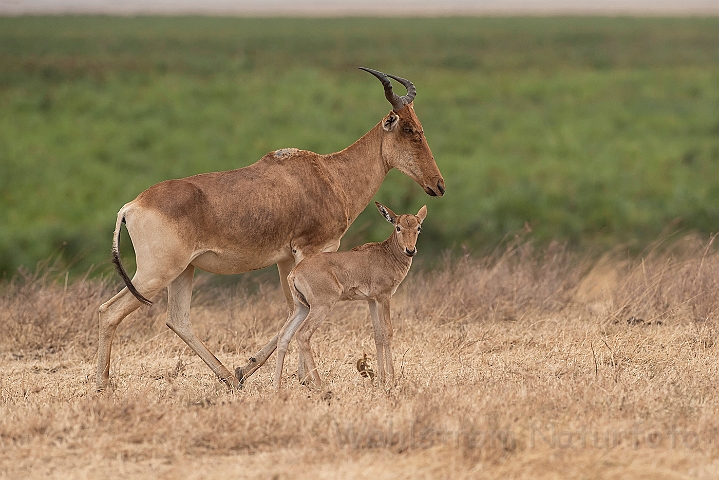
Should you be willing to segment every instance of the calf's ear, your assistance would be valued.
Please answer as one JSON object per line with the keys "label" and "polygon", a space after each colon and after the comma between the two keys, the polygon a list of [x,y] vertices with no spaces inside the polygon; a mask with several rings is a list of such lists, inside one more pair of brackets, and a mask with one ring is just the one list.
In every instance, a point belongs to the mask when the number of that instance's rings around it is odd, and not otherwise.
{"label": "calf's ear", "polygon": [[397,216],[392,210],[378,202],[375,203],[379,211],[385,218],[388,222],[394,225],[397,220]]}
{"label": "calf's ear", "polygon": [[418,217],[420,224],[423,222],[426,217],[427,213],[427,208],[425,204],[419,211],[416,216]]}

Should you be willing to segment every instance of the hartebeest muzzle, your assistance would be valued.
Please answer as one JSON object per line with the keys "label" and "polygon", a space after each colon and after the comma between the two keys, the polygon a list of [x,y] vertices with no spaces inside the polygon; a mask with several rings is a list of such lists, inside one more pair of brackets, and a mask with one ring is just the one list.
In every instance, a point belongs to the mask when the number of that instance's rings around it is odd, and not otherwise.
{"label": "hartebeest muzzle", "polygon": [[427,194],[431,196],[443,196],[445,193],[445,184],[443,179],[439,178],[436,182],[435,186],[425,186],[424,189]]}

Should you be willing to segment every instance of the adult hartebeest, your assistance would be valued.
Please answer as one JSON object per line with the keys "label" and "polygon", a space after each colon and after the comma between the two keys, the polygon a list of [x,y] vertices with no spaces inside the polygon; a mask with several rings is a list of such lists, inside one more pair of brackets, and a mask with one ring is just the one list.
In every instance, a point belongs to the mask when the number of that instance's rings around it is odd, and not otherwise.
{"label": "adult hartebeest", "polygon": [[[113,261],[127,286],[99,308],[99,337],[96,382],[98,390],[106,388],[109,377],[111,345],[116,328],[126,316],[168,286],[168,315],[166,324],[230,387],[239,388],[241,383],[206,347],[193,332],[189,316],[194,268],[221,274],[235,274],[277,264],[284,293],[290,309],[293,303],[286,276],[305,255],[338,250],[342,236],[376,193],[389,170],[396,168],[412,178],[431,196],[443,196],[445,186],[413,107],[416,90],[411,81],[360,66],[380,80],[392,109],[373,129],[342,151],[326,155],[295,149],[283,149],[268,153],[255,164],[236,170],[203,174],[156,184],[122,207],[118,213],[113,242]],[[121,223],[125,223],[135,250],[137,269],[131,281],[120,263],[119,239]],[[394,94],[389,77],[401,83],[408,91],[403,97]],[[300,357],[299,369],[305,365]]]}

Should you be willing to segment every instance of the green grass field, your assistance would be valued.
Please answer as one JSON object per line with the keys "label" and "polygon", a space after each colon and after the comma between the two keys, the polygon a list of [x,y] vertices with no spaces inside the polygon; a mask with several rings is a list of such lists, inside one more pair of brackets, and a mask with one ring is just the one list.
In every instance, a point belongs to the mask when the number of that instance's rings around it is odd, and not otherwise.
{"label": "green grass field", "polygon": [[[410,78],[419,88],[415,106],[447,185],[447,197],[429,198],[411,180],[393,171],[376,198],[398,212],[413,211],[427,202],[429,215],[420,246],[426,259],[449,247],[483,251],[527,224],[538,243],[558,238],[580,248],[607,248],[620,244],[641,249],[668,229],[719,231],[719,18],[454,18],[432,19],[295,19],[31,17],[0,19],[0,276],[10,277],[19,265],[31,267],[60,249],[74,272],[107,271],[116,211],[140,192],[160,180],[249,165],[271,150],[291,146],[326,153],[343,149],[375,125],[389,109],[378,81],[355,67],[363,65]],[[387,236],[386,224],[370,209],[357,220],[343,242],[343,248]]]}

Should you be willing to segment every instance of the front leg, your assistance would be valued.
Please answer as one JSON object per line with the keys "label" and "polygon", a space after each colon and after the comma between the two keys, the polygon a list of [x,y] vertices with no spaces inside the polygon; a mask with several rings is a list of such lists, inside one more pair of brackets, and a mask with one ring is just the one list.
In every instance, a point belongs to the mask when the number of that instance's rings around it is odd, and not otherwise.
{"label": "front leg", "polygon": [[384,348],[384,358],[387,375],[391,386],[394,386],[394,381],[395,379],[394,374],[393,359],[391,349],[391,344],[393,336],[393,328],[390,313],[390,297],[378,301],[379,305],[379,311],[382,318],[382,322],[385,335],[384,338],[385,343]]}
{"label": "front leg", "polygon": [[390,310],[389,305],[390,305],[389,298],[385,299],[369,300],[368,303],[372,320],[377,354],[378,382],[380,386],[384,386],[387,381],[394,384],[394,373],[391,349],[391,340],[393,335],[392,326],[389,314]]}
{"label": "front leg", "polygon": [[373,329],[374,337],[376,348],[377,369],[377,373],[379,385],[383,385],[385,376],[383,365],[383,343],[381,339],[383,335],[382,328],[379,317],[377,303],[375,299],[370,299],[368,302]]}

